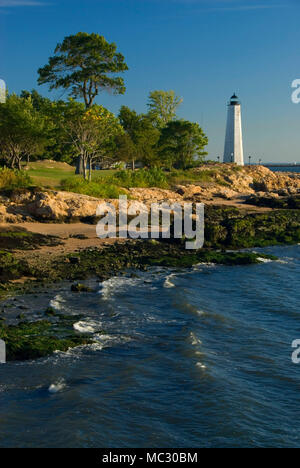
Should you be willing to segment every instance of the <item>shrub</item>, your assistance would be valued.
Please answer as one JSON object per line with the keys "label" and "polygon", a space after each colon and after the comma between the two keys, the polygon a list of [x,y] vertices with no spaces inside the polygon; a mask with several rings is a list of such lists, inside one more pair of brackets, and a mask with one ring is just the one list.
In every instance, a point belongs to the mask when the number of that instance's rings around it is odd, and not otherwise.
{"label": "shrub", "polygon": [[127,188],[137,187],[144,188],[154,187],[163,188],[167,188],[168,184],[167,180],[166,173],[159,168],[153,168],[149,169],[141,169],[136,171],[126,170],[119,171],[114,174],[109,180],[119,186]]}
{"label": "shrub", "polygon": [[9,190],[17,188],[27,188],[32,186],[32,181],[29,175],[22,171],[13,170],[8,168],[0,168],[0,190]]}
{"label": "shrub", "polygon": [[117,198],[125,192],[115,185],[111,183],[106,179],[100,180],[96,180],[89,182],[80,177],[70,177],[61,181],[61,186],[63,190],[76,193],[83,194],[98,198]]}

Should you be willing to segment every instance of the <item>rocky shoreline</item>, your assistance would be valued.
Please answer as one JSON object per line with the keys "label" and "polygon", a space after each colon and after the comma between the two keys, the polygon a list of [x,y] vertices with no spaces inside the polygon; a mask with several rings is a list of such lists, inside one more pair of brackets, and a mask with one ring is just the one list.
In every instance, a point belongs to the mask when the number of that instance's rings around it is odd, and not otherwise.
{"label": "rocky shoreline", "polygon": [[[0,228],[0,297],[2,301],[2,310],[0,314],[0,338],[6,341],[8,360],[25,360],[47,356],[57,350],[65,351],[70,348],[91,342],[91,338],[75,330],[73,326],[81,317],[65,316],[50,308],[41,312],[38,320],[31,320],[30,311],[21,312],[13,324],[6,323],[5,298],[30,292],[68,280],[74,294],[95,294],[83,282],[92,276],[101,282],[113,276],[132,274],[137,270],[146,270],[151,267],[188,268],[200,263],[210,263],[228,265],[249,265],[276,258],[240,249],[300,243],[300,204],[299,199],[300,179],[270,174],[265,168],[259,169],[259,174],[265,174],[263,184],[258,180],[255,189],[253,168],[248,168],[248,193],[241,198],[241,193],[229,196],[228,187],[217,186],[217,191],[223,190],[223,200],[219,193],[213,197],[211,188],[207,187],[205,196],[203,187],[190,185],[178,187],[176,192],[159,189],[131,189],[130,196],[146,203],[167,201],[203,201],[205,205],[205,248],[195,251],[185,251],[184,240],[136,240],[105,242],[89,235],[79,234],[87,224],[78,225],[78,234],[60,235],[49,235],[45,224],[42,232],[32,232],[24,228],[24,221],[45,222],[65,222],[74,223],[79,220],[92,224],[96,222],[94,214],[99,200],[84,196],[58,192],[21,191],[10,194],[9,201],[1,205],[4,224]],[[267,187],[274,189],[275,179],[281,181],[276,191],[257,191]],[[241,171],[236,171],[237,183],[241,185]],[[287,190],[282,187],[293,179],[295,183],[290,185]],[[95,226],[90,225],[89,233],[95,231]],[[231,174],[232,190],[236,187]],[[280,190],[288,191],[279,195]],[[212,195],[213,203],[208,200]],[[62,224],[61,230],[66,231]]]}
{"label": "rocky shoreline", "polygon": [[[43,269],[43,256],[39,267],[31,270],[28,264],[14,260],[11,253],[6,253],[6,264],[2,262],[1,281],[6,267],[5,276],[11,278],[26,274],[33,275],[24,284],[18,285],[11,281],[1,283],[2,294],[21,294],[27,292],[37,291],[43,286],[53,287],[57,283],[66,280],[72,282],[71,291],[75,294],[96,294],[93,290],[81,282],[91,277],[95,277],[101,282],[112,276],[128,274],[134,275],[133,271],[140,270],[144,271],[153,266],[180,268],[188,268],[199,263],[211,263],[229,265],[254,264],[260,262],[263,258],[276,259],[270,256],[248,252],[231,252],[203,249],[196,251],[186,251],[182,245],[155,241],[131,241],[106,247],[102,250],[96,249],[88,249],[60,258],[56,258],[47,270]],[[14,324],[6,324],[6,311],[4,302],[0,318],[0,338],[6,341],[8,360],[26,360],[44,357],[58,350],[65,351],[73,347],[93,343],[88,335],[76,332],[73,326],[83,316],[63,315],[50,307],[40,313],[38,320],[30,320],[30,311],[24,311],[17,316]]]}

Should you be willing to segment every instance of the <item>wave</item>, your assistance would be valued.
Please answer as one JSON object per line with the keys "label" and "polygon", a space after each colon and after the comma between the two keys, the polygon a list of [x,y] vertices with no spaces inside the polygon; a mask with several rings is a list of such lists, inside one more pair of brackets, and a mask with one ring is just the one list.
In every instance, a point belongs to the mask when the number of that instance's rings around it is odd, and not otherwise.
{"label": "wave", "polygon": [[200,345],[202,344],[201,340],[198,338],[197,337],[194,332],[191,332],[189,337],[190,341],[193,346]]}
{"label": "wave", "polygon": [[49,307],[50,307],[55,310],[58,311],[62,310],[63,306],[63,303],[65,303],[65,301],[62,297],[62,296],[58,294],[49,302]]}
{"label": "wave", "polygon": [[67,385],[64,379],[59,379],[58,381],[50,385],[48,389],[49,393],[50,393],[54,394],[59,392],[63,390],[67,387]]}
{"label": "wave", "polygon": [[207,368],[206,365],[199,361],[199,362],[196,363],[196,367],[201,368],[199,369],[205,370]]}
{"label": "wave", "polygon": [[163,287],[166,288],[171,288],[175,287],[175,285],[172,281],[171,283],[171,278],[175,277],[176,276],[173,272],[172,274],[168,275],[165,280]]}
{"label": "wave", "polygon": [[132,340],[129,336],[121,335],[120,335],[99,334],[94,336],[95,342],[91,344],[86,346],[87,348],[95,351],[105,349],[103,348],[111,347],[114,345],[119,345],[124,344]]}
{"label": "wave", "polygon": [[262,263],[270,263],[274,261],[271,259],[269,259],[261,257],[257,257],[257,260]]}
{"label": "wave", "polygon": [[100,327],[101,329],[101,323],[93,321],[80,321],[73,324],[73,328],[77,331],[81,333],[95,333],[97,330],[98,332]]}
{"label": "wave", "polygon": [[111,299],[117,291],[118,292],[119,292],[126,288],[134,286],[141,282],[141,278],[116,277],[113,277],[105,281],[100,284],[100,289],[97,293],[101,295],[102,299],[107,301]]}

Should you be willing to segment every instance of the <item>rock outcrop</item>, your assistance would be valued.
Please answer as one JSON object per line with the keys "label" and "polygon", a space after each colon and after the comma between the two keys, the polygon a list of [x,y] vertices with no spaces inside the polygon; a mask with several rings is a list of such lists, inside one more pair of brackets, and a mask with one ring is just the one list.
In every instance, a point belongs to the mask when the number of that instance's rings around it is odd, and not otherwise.
{"label": "rock outcrop", "polygon": [[[240,203],[242,199],[267,196],[275,198],[300,195],[300,174],[275,173],[262,166],[240,167],[228,165],[215,165],[209,166],[205,165],[195,171],[195,179],[197,179],[197,173],[203,171],[203,178],[199,173],[199,182],[177,184],[171,190],[156,188],[132,188],[127,191],[129,198],[144,203],[148,206],[152,203],[183,203],[188,201],[199,202],[220,203],[221,199]],[[56,222],[80,220],[96,216],[97,207],[101,203],[108,201],[117,207],[118,200],[103,200],[80,194],[50,190],[14,190],[9,196],[0,196],[0,223],[16,223],[24,221],[41,221]]]}

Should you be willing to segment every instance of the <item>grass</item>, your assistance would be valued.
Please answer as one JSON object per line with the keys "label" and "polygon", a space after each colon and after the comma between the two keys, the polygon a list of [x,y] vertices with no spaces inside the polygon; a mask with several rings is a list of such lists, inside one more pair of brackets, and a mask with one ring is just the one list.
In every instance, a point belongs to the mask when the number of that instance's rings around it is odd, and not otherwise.
{"label": "grass", "polygon": [[[75,168],[67,164],[56,161],[44,160],[30,163],[26,172],[30,177],[35,185],[48,188],[60,189],[62,181],[67,178],[75,177]],[[93,178],[98,177],[100,172],[103,178],[111,176],[116,171],[112,170],[104,170],[102,171],[93,171]]]}
{"label": "grass", "polygon": [[72,166],[54,161],[44,160],[46,161],[39,161],[31,163],[27,166],[26,173],[30,176],[33,181],[35,185],[43,187],[55,188],[59,188],[62,179],[75,174],[75,170]]}
{"label": "grass", "polygon": [[135,187],[146,188],[154,187],[167,189],[182,184],[197,184],[201,185],[216,184],[223,186],[230,186],[226,180],[226,176],[241,169],[236,166],[214,166],[204,165],[197,169],[164,171],[158,168],[146,169],[140,169],[136,171],[126,170],[107,170],[93,171],[92,176],[92,182],[88,183],[83,180],[81,176],[76,176],[74,167],[62,162],[47,160],[44,160],[30,163],[23,172],[11,171],[7,169],[0,170],[0,190],[36,186],[79,193],[101,198],[117,198],[121,192],[120,188],[131,188]]}
{"label": "grass", "polygon": [[[179,170],[174,170],[167,172],[157,168],[147,169],[141,169],[136,171],[126,170],[107,170],[93,171],[92,176],[92,182],[98,185],[108,184],[111,186],[129,188],[136,187],[147,188],[151,187],[164,188],[171,188],[175,185],[181,184],[194,183],[204,184],[211,183],[217,183],[220,185],[229,185],[222,177],[241,169],[237,166],[223,167],[209,167],[203,166],[199,169]],[[72,191],[77,191],[78,182],[70,183],[71,179],[77,180],[79,176],[75,176],[75,168],[65,163],[55,161],[46,160],[34,162],[29,164],[29,169],[26,171],[36,185],[45,187],[58,189],[62,187],[67,190],[66,186],[72,186]],[[93,194],[95,196],[102,196],[103,190],[95,187],[82,191],[82,186],[79,193]],[[66,184],[66,179],[68,179],[68,183]]]}
{"label": "grass", "polygon": [[130,170],[114,171],[111,175],[107,174],[105,178],[98,170],[91,182],[87,182],[80,176],[64,179],[61,183],[61,188],[66,191],[83,194],[100,198],[117,198],[126,192],[122,188],[140,187],[144,188],[153,187],[168,188],[169,184],[168,184],[166,175],[162,170],[154,168],[149,170],[143,169],[134,172]]}

